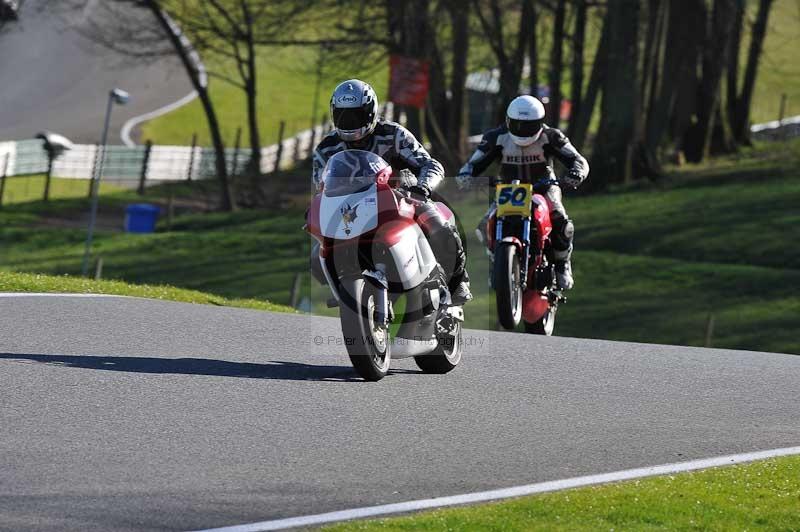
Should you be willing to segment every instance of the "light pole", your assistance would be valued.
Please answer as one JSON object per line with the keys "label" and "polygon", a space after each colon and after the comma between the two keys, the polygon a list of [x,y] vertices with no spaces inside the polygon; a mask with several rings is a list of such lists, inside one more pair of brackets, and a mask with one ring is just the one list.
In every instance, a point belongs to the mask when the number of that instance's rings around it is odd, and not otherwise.
{"label": "light pole", "polygon": [[110,119],[113,104],[124,105],[128,102],[130,97],[128,93],[121,89],[115,88],[109,94],[100,148],[101,152],[95,173],[92,177],[93,181],[92,185],[91,210],[84,256],[82,267],[82,275],[85,277],[88,273],[92,242],[98,207],[99,193],[99,185],[102,177]]}

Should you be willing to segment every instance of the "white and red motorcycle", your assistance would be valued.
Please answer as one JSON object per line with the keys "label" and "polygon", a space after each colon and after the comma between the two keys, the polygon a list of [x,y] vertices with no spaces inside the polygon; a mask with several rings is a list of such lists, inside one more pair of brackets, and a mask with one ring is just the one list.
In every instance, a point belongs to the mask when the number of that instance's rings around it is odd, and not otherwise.
{"label": "white and red motorcycle", "polygon": [[[323,273],[334,297],[330,304],[339,306],[342,332],[350,360],[360,376],[367,380],[378,381],[387,374],[392,358],[414,357],[416,363],[424,372],[445,373],[455,368],[462,356],[463,307],[451,305],[447,280],[415,215],[414,201],[391,187],[392,167],[375,153],[348,149],[329,158],[322,177],[322,189],[313,199],[308,213],[306,230],[320,242],[319,258]],[[455,224],[455,216],[443,203],[436,205],[449,224]],[[394,337],[390,332],[391,323],[399,324]]]}

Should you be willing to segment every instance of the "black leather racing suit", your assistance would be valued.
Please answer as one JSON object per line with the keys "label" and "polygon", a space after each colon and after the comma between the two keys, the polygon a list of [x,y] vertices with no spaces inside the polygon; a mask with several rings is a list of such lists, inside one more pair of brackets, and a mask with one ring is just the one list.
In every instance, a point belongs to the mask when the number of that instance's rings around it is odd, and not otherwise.
{"label": "black leather racing suit", "polygon": [[[343,141],[335,130],[325,136],[315,149],[313,156],[313,184],[318,185],[327,160],[336,153],[349,149],[358,149],[372,152],[380,156],[389,163],[397,176],[401,170],[410,170],[412,175],[400,178],[394,185],[403,189],[418,185],[433,191],[444,180],[444,171],[442,165],[427,152],[410,131],[399,124],[384,120],[379,120],[373,133],[361,141],[350,143]],[[421,225],[439,262],[442,266],[449,280],[448,284],[451,292],[463,281],[469,281],[466,269],[466,255],[458,232],[445,222],[438,209],[431,200],[416,202],[416,219],[425,221]],[[314,246],[312,250],[311,263],[312,271],[317,279],[324,283],[321,273],[318,258],[318,246]]]}
{"label": "black leather racing suit", "polygon": [[[459,176],[481,176],[493,162],[500,159],[500,181],[505,182],[516,180],[525,183],[535,183],[543,178],[554,179],[553,158],[557,159],[567,168],[571,175],[581,182],[588,176],[589,166],[586,160],[575,148],[561,131],[545,125],[539,138],[529,146],[518,146],[509,135],[508,128],[504,125],[485,133],[475,152],[459,172]],[[536,191],[545,195],[549,205],[553,227],[552,245],[556,261],[567,261],[571,257],[574,228],[563,205],[561,188],[556,185],[547,185]],[[495,206],[493,201],[486,216]]]}

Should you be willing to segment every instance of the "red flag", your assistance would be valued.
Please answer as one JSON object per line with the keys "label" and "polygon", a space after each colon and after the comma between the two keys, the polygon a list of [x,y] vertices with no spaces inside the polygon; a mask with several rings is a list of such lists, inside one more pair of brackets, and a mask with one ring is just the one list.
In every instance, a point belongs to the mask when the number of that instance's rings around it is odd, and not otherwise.
{"label": "red flag", "polygon": [[390,78],[389,99],[396,104],[420,108],[424,107],[429,87],[429,62],[406,56],[398,55],[390,55]]}

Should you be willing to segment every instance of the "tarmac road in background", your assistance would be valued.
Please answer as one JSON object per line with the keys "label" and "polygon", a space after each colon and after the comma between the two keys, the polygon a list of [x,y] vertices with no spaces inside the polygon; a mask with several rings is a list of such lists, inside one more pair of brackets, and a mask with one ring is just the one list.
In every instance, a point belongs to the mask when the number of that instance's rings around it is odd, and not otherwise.
{"label": "tarmac road in background", "polygon": [[[80,35],[78,30],[86,29],[89,16],[103,17],[102,1],[90,1],[86,10],[69,15],[66,19],[49,13],[45,6],[54,0],[27,0],[22,7],[19,21],[6,24],[0,31],[0,141],[30,139],[43,130],[50,130],[64,135],[75,143],[98,143],[100,138],[109,90],[119,87],[132,94],[129,105],[114,107],[110,144],[121,144],[119,131],[127,120],[177,101],[191,92],[192,88],[177,58],[163,58],[145,61],[133,60],[115,52],[102,48]],[[191,132],[187,132],[187,142],[191,142]]]}

